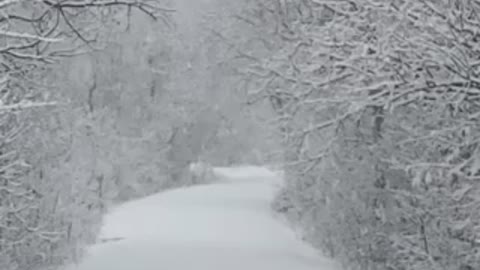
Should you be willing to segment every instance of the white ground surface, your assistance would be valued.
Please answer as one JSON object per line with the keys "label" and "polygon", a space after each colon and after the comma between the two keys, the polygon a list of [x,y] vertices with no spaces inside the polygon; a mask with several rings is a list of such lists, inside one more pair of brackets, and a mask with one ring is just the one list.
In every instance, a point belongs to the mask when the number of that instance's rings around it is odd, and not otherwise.
{"label": "white ground surface", "polygon": [[332,262],[320,256],[310,247],[298,239],[290,228],[274,217],[269,205],[281,180],[266,169],[251,167],[239,168],[216,168],[215,173],[222,176],[218,183],[175,190],[163,193],[119,206],[106,216],[104,227],[100,239],[123,239],[93,246],[82,263],[71,268],[77,270],[299,270],[332,270],[337,269]]}

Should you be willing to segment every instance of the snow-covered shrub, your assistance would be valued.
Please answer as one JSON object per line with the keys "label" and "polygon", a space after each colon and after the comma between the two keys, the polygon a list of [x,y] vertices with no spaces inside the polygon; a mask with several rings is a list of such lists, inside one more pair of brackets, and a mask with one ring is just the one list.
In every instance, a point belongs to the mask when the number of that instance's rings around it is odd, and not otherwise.
{"label": "snow-covered shrub", "polygon": [[197,162],[195,163],[191,163],[189,167],[191,182],[194,184],[213,182],[216,178],[211,165],[203,162]]}

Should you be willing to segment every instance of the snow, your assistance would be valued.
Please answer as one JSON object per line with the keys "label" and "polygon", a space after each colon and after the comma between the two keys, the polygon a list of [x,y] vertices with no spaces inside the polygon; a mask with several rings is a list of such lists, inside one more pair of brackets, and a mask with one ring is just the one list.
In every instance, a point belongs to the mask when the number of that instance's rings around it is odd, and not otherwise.
{"label": "snow", "polygon": [[334,263],[321,256],[312,248],[298,239],[290,228],[274,216],[270,208],[270,203],[281,181],[276,173],[263,168],[253,167],[240,167],[236,168],[214,168],[214,172],[220,180],[213,184],[184,188],[162,193],[119,206],[106,216],[100,239],[114,239],[92,247],[83,262],[70,269],[81,270],[224,270],[330,270],[339,269]]}

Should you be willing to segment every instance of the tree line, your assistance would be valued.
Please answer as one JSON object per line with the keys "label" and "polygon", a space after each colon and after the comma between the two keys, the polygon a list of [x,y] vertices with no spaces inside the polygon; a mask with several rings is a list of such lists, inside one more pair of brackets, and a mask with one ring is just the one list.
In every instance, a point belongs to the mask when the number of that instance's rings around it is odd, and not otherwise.
{"label": "tree line", "polygon": [[189,175],[189,165],[200,160],[223,165],[262,159],[259,149],[268,147],[253,138],[264,136],[261,121],[244,121],[255,117],[243,105],[242,93],[227,87],[236,77],[231,67],[223,65],[215,52],[224,52],[227,47],[208,36],[202,38],[185,36],[178,32],[174,3],[154,0],[34,1],[6,0],[0,2],[0,173],[0,268],[5,270],[28,269],[56,269],[81,259],[85,247],[95,242],[103,215],[112,205],[174,187],[208,181]]}
{"label": "tree line", "polygon": [[275,202],[274,207],[288,216],[301,227],[307,239],[320,249],[341,261],[349,269],[479,269],[480,217],[478,213],[480,185],[479,118],[480,113],[478,72],[480,5],[477,1],[350,0],[346,1],[302,0],[266,0],[262,1],[246,1],[241,11],[231,16],[237,28],[243,30],[243,38],[238,39],[226,30],[223,35],[234,43],[238,56],[243,62],[242,71],[251,103],[260,103],[273,109],[276,116],[272,118],[282,136],[287,185]]}

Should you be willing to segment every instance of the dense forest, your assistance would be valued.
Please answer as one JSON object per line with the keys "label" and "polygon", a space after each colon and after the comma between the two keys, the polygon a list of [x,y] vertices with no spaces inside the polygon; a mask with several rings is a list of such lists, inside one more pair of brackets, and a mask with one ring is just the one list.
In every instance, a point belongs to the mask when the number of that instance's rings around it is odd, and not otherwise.
{"label": "dense forest", "polygon": [[200,160],[221,165],[250,162],[261,164],[270,152],[268,142],[269,133],[251,107],[245,106],[245,93],[232,86],[239,78],[228,63],[221,63],[228,47],[214,38],[208,27],[201,33],[180,34],[174,5],[165,1],[98,0],[92,1],[0,1],[1,68],[0,175],[0,269],[54,269],[81,258],[83,248],[95,240],[103,213],[112,205],[167,189],[206,180],[192,177],[188,171],[189,164]]}
{"label": "dense forest", "polygon": [[[276,113],[278,128],[283,134],[284,163],[288,185],[276,201],[275,208],[284,213],[303,231],[306,239],[344,264],[346,269],[480,269],[480,217],[477,210],[480,202],[480,114],[478,70],[480,56],[479,45],[480,5],[478,1],[427,0],[423,1],[395,0],[382,1],[368,0],[328,1],[318,0],[283,0],[252,1],[238,17],[240,25],[252,29],[240,47],[250,64],[244,68],[245,77],[252,81],[249,91],[252,101],[268,99]],[[264,48],[263,53],[253,48],[253,44]]]}
{"label": "dense forest", "polygon": [[[94,242],[104,213],[110,206],[167,189],[210,180],[191,177],[189,164],[200,161],[215,165],[253,164],[284,167],[286,184],[271,207],[287,218],[312,245],[352,270],[480,270],[480,141],[480,2],[472,0],[281,0],[207,1],[208,10],[199,16],[194,3],[150,0],[79,0],[53,1],[2,0],[0,8],[0,270],[55,269],[81,258],[83,248]],[[193,6],[190,13],[179,13],[176,9],[181,3]]]}

